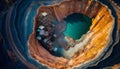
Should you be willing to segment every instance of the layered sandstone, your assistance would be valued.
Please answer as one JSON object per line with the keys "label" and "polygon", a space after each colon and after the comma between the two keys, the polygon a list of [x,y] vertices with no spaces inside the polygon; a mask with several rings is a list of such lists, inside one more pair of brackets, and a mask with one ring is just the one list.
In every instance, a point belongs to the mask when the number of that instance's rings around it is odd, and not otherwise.
{"label": "layered sandstone", "polygon": [[[108,43],[109,45],[111,39],[111,35],[114,25],[114,18],[112,17],[111,12],[106,6],[96,1],[88,0],[72,0],[68,1],[65,1],[57,5],[41,7],[38,10],[38,12],[35,18],[33,33],[30,35],[28,43],[29,44],[29,48],[31,56],[37,60],[41,63],[48,65],[50,67],[56,68],[58,69],[62,69],[71,68],[75,66],[82,65],[82,64],[90,61],[97,58],[108,46]],[[36,39],[35,36],[36,35],[35,31],[38,25],[37,20],[36,21],[37,17],[43,12],[47,12],[49,14],[47,15],[52,15],[54,16],[49,19],[55,19],[59,21],[61,21],[67,16],[73,13],[80,13],[89,16],[91,19],[92,17],[92,24],[89,31],[90,33],[94,33],[91,35],[93,36],[89,38],[91,40],[85,44],[71,59],[67,59],[62,57],[56,57],[52,55],[45,49],[44,49]],[[90,36],[85,37],[87,38]]]}
{"label": "layered sandstone", "polygon": [[117,19],[118,23],[118,26],[120,30],[120,6],[118,5],[116,5],[118,4],[111,0],[110,1],[111,4],[115,10],[118,17],[118,21]]}

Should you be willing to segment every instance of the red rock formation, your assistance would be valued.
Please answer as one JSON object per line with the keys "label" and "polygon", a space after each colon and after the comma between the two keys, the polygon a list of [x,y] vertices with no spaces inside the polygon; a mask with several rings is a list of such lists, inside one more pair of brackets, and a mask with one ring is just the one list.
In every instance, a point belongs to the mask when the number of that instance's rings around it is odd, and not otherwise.
{"label": "red rock formation", "polygon": [[[58,5],[48,6],[44,7],[40,7],[38,10],[38,12],[35,18],[33,33],[30,35],[29,40],[28,42],[31,56],[35,59],[42,63],[54,68],[60,69],[64,69],[71,68],[78,65],[82,65],[83,63],[88,62],[92,60],[97,58],[104,50],[107,46],[110,41],[111,37],[111,32],[113,28],[114,22],[114,20],[109,9],[104,5],[96,1],[88,0],[72,0],[68,1],[65,1]],[[38,16],[43,12],[47,12],[48,14],[54,16],[51,18],[56,19],[59,21],[62,21],[65,17],[73,13],[79,13],[84,14],[88,16],[93,19],[92,24],[89,31],[92,32],[94,37],[90,37],[91,41],[88,42],[84,47],[80,49],[78,53],[77,53],[69,60],[65,58],[60,57],[56,57],[52,55],[46,50],[41,46],[35,38],[36,33],[35,32],[36,29],[39,24],[38,24],[37,20]]]}

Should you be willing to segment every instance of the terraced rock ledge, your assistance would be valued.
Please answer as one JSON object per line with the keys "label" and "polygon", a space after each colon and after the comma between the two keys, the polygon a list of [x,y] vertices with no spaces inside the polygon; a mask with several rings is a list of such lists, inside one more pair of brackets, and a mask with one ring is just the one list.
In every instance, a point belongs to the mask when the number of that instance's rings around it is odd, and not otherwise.
{"label": "terraced rock ledge", "polygon": [[[41,63],[53,68],[60,69],[67,69],[72,68],[76,66],[81,66],[83,64],[87,63],[96,59],[103,54],[105,50],[109,47],[109,43],[110,45],[112,38],[111,40],[111,35],[113,30],[114,24],[114,19],[111,14],[111,12],[108,7],[101,3],[97,1],[89,0],[69,0],[65,1],[60,3],[61,4],[57,4],[50,6],[40,6],[38,10],[38,12],[34,20],[34,26],[32,34],[30,35],[28,43],[31,56],[35,59]],[[42,46],[41,45],[36,38],[36,32],[37,28],[39,25],[38,21],[37,21],[40,14],[44,12],[45,12],[47,13],[47,15],[52,15],[52,17],[50,16],[49,19],[52,20],[52,19],[57,20],[60,22],[62,22],[64,18],[71,14],[76,13],[84,14],[85,15],[92,19],[92,24],[88,32],[86,33],[84,38],[80,38],[83,40],[77,44],[76,43],[76,47],[80,47],[75,49],[80,49],[72,56],[73,57],[69,59],[62,57],[57,57],[51,54]],[[44,16],[46,15],[45,13],[43,14]],[[73,50],[75,50],[74,49],[70,48]]]}

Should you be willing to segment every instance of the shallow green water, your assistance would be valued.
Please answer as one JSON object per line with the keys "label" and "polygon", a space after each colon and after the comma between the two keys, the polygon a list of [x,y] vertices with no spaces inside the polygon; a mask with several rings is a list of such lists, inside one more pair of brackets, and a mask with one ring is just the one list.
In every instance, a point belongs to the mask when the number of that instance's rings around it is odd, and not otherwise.
{"label": "shallow green water", "polygon": [[75,40],[80,39],[83,34],[87,33],[87,32],[89,29],[92,23],[92,19],[91,19],[88,17],[82,14],[77,13],[73,13],[75,14],[72,14],[68,16],[63,20],[65,20],[67,24],[66,25],[66,30],[62,33],[66,34],[64,35],[67,36],[71,37]]}

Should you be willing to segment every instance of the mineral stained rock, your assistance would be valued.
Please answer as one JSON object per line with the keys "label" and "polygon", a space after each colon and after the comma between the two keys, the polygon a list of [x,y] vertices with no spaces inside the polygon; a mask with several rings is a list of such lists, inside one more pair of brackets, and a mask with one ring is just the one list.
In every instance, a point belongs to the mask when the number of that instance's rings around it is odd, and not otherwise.
{"label": "mineral stained rock", "polygon": [[[9,69],[15,69],[13,68],[22,69],[75,69],[107,69],[111,68],[116,69],[120,67],[120,56],[119,52],[120,48],[120,43],[119,38],[120,34],[120,1],[118,0],[28,0],[17,0],[14,4],[10,2],[16,1],[14,0],[0,0],[0,33],[0,63],[2,64],[0,67],[1,69],[5,69],[9,67]],[[80,14],[88,17],[91,21],[81,18],[77,21],[82,20],[84,21],[79,24],[76,24],[79,22],[75,22],[73,18],[67,20],[67,21],[63,19],[77,13],[78,16]],[[83,33],[86,26],[90,23],[90,27],[87,27],[87,32],[84,33],[81,37],[77,36],[73,38],[74,35],[81,34],[81,28],[83,28]],[[72,29],[66,29],[68,24],[72,25]],[[73,25],[68,22],[72,21],[76,25]],[[80,28],[74,28],[75,26],[80,27]],[[66,32],[67,30],[67,34],[66,34],[62,32]],[[70,37],[68,33],[72,34]],[[63,54],[60,56],[58,55]],[[83,27],[81,25],[82,23]],[[60,50],[60,52],[57,51]]]}
{"label": "mineral stained rock", "polygon": [[[50,6],[40,6],[38,10],[37,14],[34,20],[34,26],[33,31],[29,38],[28,42],[29,46],[30,54],[35,60],[37,60],[41,63],[53,68],[60,69],[67,69],[72,68],[78,66],[83,66],[81,65],[86,64],[92,62],[94,59],[94,61],[101,56],[102,56],[109,46],[112,41],[111,36],[114,26],[114,22],[115,24],[114,18],[111,13],[111,9],[110,11],[109,8],[100,2],[91,0],[66,0],[58,4],[54,4]],[[52,15],[52,18],[51,16],[47,19],[49,19],[49,21],[55,19],[53,20],[58,20],[60,22],[66,17],[71,14],[76,13],[80,13],[85,15],[91,18],[92,18],[92,24],[88,32],[89,33],[86,33],[84,38],[83,38],[82,42],[78,42],[75,47],[77,48],[72,49],[71,47],[69,52],[64,52],[67,53],[73,54],[72,58],[68,59],[67,59],[63,57],[58,57],[54,56],[47,51],[36,39],[36,32],[37,28],[39,25],[38,21],[37,23],[37,19],[41,14],[41,12],[45,16],[47,15]],[[40,20],[40,21],[43,20],[43,22],[47,22],[45,20],[41,19]],[[76,53],[72,53],[71,51],[74,51],[75,50],[75,52]],[[44,13],[42,12],[46,12],[47,13]],[[66,54],[65,56],[67,56]]]}

